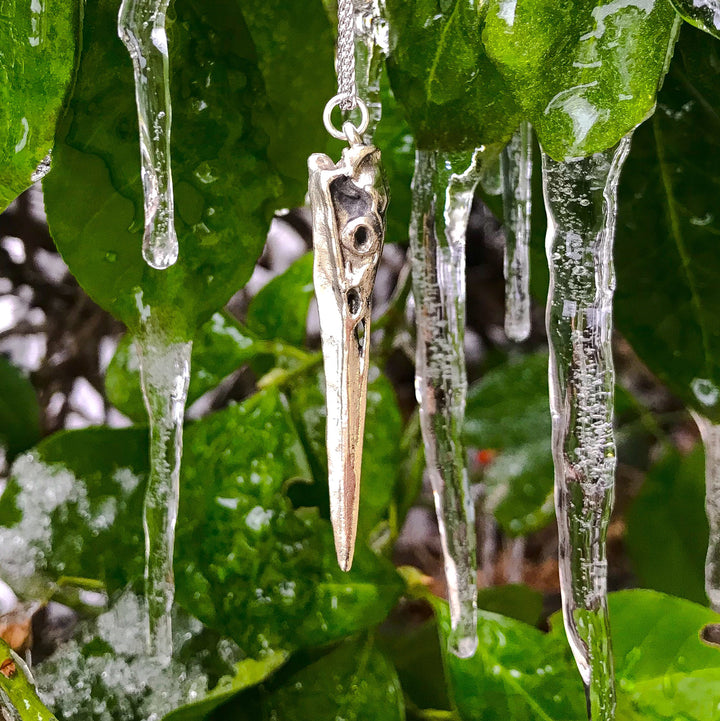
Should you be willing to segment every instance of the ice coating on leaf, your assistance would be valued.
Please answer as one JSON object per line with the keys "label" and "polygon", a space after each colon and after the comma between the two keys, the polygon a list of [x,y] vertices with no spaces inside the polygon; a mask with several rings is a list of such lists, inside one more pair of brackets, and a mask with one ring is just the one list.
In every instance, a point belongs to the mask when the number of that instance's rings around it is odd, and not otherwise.
{"label": "ice coating on leaf", "polygon": [[151,315],[136,338],[143,395],[150,426],[150,472],[145,497],[143,516],[146,558],[145,580],[148,611],[150,647],[161,663],[169,662],[172,652],[171,610],[175,593],[173,563],[176,524],[180,494],[179,485],[183,438],[183,423],[189,383],[192,342],[181,342],[170,340],[155,318]]}
{"label": "ice coating on leaf", "polygon": [[[202,624],[186,615],[176,619],[175,645],[177,652],[169,665],[161,667],[153,657],[147,655],[144,637],[145,611],[143,600],[126,591],[110,609],[91,622],[84,624],[74,638],[59,647],[52,656],[36,667],[35,674],[40,697],[62,719],[86,719],[94,721],[116,721],[120,719],[132,719],[136,721],[156,721],[172,710],[203,697],[207,693],[209,678],[197,659],[203,654],[193,654],[193,661],[188,665],[178,660],[184,646],[192,647],[203,630]],[[231,642],[221,639],[214,650],[231,672],[232,665],[240,660],[240,650]]]}
{"label": "ice coating on leaf", "polygon": [[529,283],[530,275],[529,247],[532,204],[531,191],[532,169],[532,129],[528,121],[523,121],[501,155],[505,233],[504,264],[505,286],[505,332],[509,339],[517,342],[525,340],[529,336],[531,328]]}
{"label": "ice coating on leaf", "polygon": [[535,130],[546,153],[555,160],[567,160],[601,151],[614,145],[653,111],[657,91],[668,68],[680,21],[668,0],[585,0],[573,3],[559,3],[552,0],[526,0],[518,4],[511,0],[488,0],[483,40],[487,52],[509,84]]}
{"label": "ice coating on leaf", "polygon": [[720,2],[717,0],[671,0],[676,10],[687,22],[719,39],[720,37]]}
{"label": "ice coating on leaf", "polygon": [[[34,453],[29,453],[18,458],[12,467],[12,478],[21,486],[14,500],[19,516],[18,522],[10,527],[0,526],[0,575],[17,592],[29,597],[44,597],[46,585],[42,578],[47,566],[46,559],[51,553],[53,546],[52,516],[55,511],[62,508],[71,507],[87,524],[89,528],[98,531],[102,530],[113,522],[115,509],[110,498],[98,508],[89,503],[87,489],[82,479],[77,477],[65,467],[45,463]],[[125,467],[116,471],[113,477],[120,489],[136,486],[140,479]]]}
{"label": "ice coating on leaf", "polygon": [[143,258],[154,269],[164,269],[174,264],[178,257],[178,242],[175,229],[173,189],[170,144],[171,121],[172,117],[170,94],[168,45],[165,24],[169,0],[123,0],[118,15],[118,34],[126,46],[133,62],[140,141],[141,173],[144,192],[145,229],[143,237]]}
{"label": "ice coating on leaf", "polygon": [[705,452],[706,495],[706,510],[709,526],[709,540],[705,566],[705,590],[711,606],[716,611],[720,611],[720,425],[712,422],[697,413],[693,413],[703,441]]}
{"label": "ice coating on leaf", "polygon": [[629,135],[614,148],[582,159],[558,163],[543,152],[543,185],[548,222],[546,249],[551,274],[546,318],[550,352],[549,375],[555,473],[555,497],[559,536],[559,566],[564,618],[568,638],[588,694],[588,705],[593,721],[613,720],[615,708],[614,676],[607,607],[607,564],[605,543],[613,501],[616,454],[613,426],[614,374],[612,351],[612,303],[615,281],[612,252],[616,220],[617,185],[630,143]]}
{"label": "ice coating on leaf", "polygon": [[464,421],[467,385],[464,350],[465,306],[465,234],[475,188],[479,179],[480,152],[449,154],[432,151],[417,151],[413,187],[413,200],[410,230],[410,250],[417,329],[415,390],[418,401],[427,468],[433,489],[443,551],[452,627],[449,643],[452,652],[461,657],[472,656],[477,646],[476,567],[474,508],[469,490],[465,454],[461,433]]}

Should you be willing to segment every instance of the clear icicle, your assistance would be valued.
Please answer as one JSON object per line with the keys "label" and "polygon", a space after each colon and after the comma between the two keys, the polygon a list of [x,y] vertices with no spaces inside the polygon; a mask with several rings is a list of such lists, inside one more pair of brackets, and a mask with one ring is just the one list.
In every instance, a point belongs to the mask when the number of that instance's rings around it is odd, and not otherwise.
{"label": "clear icicle", "polygon": [[709,525],[709,542],[705,567],[705,581],[706,593],[713,609],[720,612],[720,424],[716,424],[704,417],[697,414],[693,414],[701,434],[705,449],[706,485],[706,509]]}
{"label": "clear icicle", "polygon": [[367,105],[369,113],[368,137],[372,138],[382,113],[380,82],[384,60],[389,48],[389,37],[387,24],[382,15],[380,0],[353,0],[354,12],[356,75],[357,92]]}
{"label": "clear icicle", "polygon": [[564,618],[568,638],[588,694],[588,709],[593,721],[614,719],[615,695],[607,605],[606,535],[613,502],[616,459],[613,425],[614,371],[612,352],[612,303],[615,281],[612,252],[616,218],[617,184],[630,144],[629,134],[616,147],[586,158],[558,163],[543,153],[543,185],[548,222],[546,248],[550,270],[550,285],[546,318],[550,352],[549,377],[555,471],[555,495],[559,537],[559,565]]}
{"label": "clear icicle", "polygon": [[461,658],[473,655],[477,646],[476,625],[476,577],[474,508],[469,490],[465,452],[461,438],[465,409],[467,381],[463,346],[465,321],[465,233],[474,192],[478,179],[479,152],[452,155],[420,150],[416,154],[410,234],[410,248],[417,329],[416,367],[416,387],[427,466],[433,488],[444,558],[452,627],[450,650]]}
{"label": "clear icicle", "polygon": [[170,144],[171,114],[168,43],[165,27],[166,16],[169,0],[122,0],[118,18],[118,33],[128,50],[133,62],[140,138],[141,172],[144,194],[145,225],[142,250],[145,261],[153,268],[164,269],[174,264],[178,256],[178,244],[174,222],[174,207]]}
{"label": "clear icicle", "polygon": [[533,128],[524,120],[502,153],[501,158],[505,231],[504,271],[505,279],[505,333],[509,339],[518,342],[525,340],[529,335],[531,330],[529,284],[530,272],[529,249],[532,202],[531,197]]}
{"label": "clear icicle", "polygon": [[170,614],[174,598],[173,562],[175,530],[179,501],[179,480],[182,451],[184,411],[190,375],[191,342],[175,342],[150,317],[136,337],[140,367],[142,390],[150,424],[150,472],[145,497],[143,518],[146,556],[145,582],[148,611],[148,635],[150,651],[164,666],[170,663],[172,654],[172,631]]}

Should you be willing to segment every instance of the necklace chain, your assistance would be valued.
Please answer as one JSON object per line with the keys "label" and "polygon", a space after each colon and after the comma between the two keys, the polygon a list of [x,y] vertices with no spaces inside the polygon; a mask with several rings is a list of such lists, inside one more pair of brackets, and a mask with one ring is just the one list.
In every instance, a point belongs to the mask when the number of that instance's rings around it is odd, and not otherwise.
{"label": "necklace chain", "polygon": [[355,73],[354,22],[354,13],[353,0],[338,0],[338,27],[337,60],[338,94],[343,96],[339,104],[342,110],[351,110],[357,106],[357,95]]}

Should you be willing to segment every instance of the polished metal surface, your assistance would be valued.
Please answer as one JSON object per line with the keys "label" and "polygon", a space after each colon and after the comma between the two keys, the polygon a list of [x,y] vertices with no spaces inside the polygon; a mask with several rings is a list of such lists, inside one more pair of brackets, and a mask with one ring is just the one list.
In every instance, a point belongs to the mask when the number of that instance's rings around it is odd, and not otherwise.
{"label": "polished metal surface", "polygon": [[372,291],[384,241],[387,190],[380,162],[380,153],[374,146],[363,144],[358,134],[350,132],[346,123],[345,130],[350,142],[337,165],[325,154],[314,154],[309,159],[309,196],[313,215],[314,280],[319,312],[326,383],[328,468],[331,514],[338,562],[343,571],[351,568],[356,535],[366,403]]}

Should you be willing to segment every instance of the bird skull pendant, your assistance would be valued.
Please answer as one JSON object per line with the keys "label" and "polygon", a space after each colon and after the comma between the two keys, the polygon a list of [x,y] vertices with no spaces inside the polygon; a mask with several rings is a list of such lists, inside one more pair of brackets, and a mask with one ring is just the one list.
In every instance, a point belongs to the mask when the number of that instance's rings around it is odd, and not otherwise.
{"label": "bird skull pendant", "polygon": [[357,524],[368,374],[372,292],[384,242],[387,191],[378,148],[364,144],[356,132],[353,141],[343,151],[341,160],[336,164],[325,154],[314,154],[309,159],[309,196],[313,218],[314,282],[319,314],[326,385],[328,474],[331,514],[338,563],[343,570],[349,570],[352,564]]}

